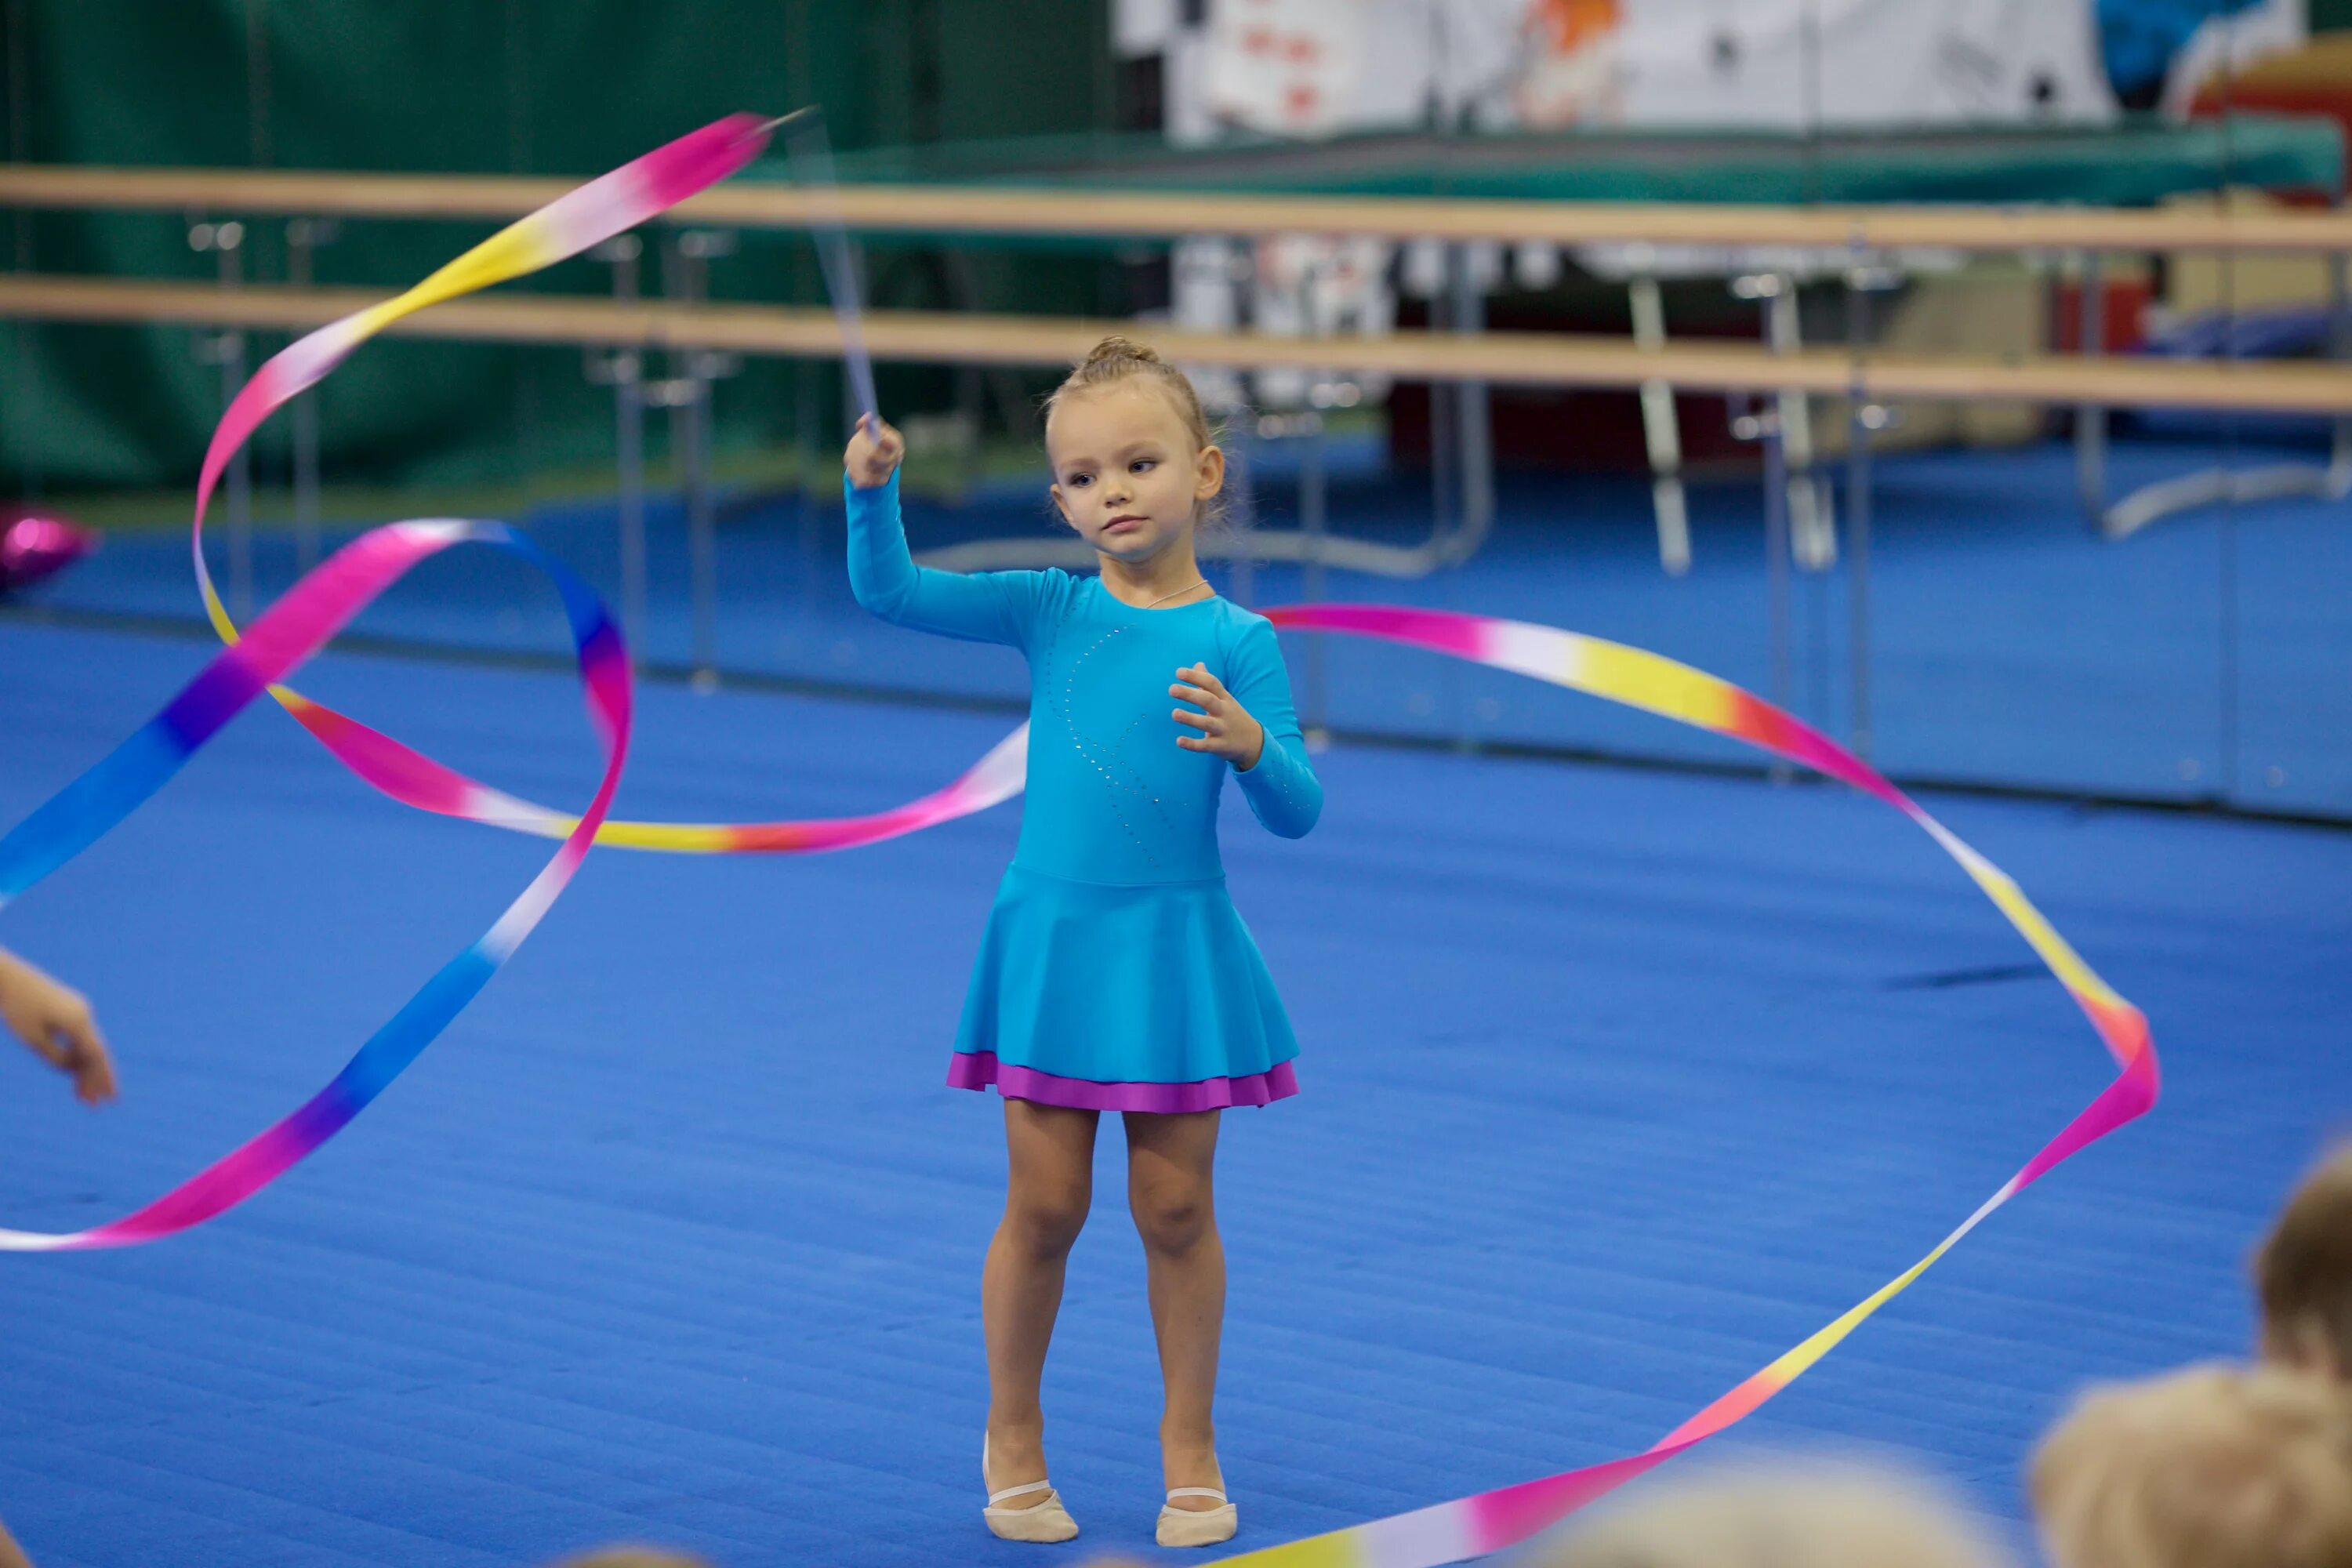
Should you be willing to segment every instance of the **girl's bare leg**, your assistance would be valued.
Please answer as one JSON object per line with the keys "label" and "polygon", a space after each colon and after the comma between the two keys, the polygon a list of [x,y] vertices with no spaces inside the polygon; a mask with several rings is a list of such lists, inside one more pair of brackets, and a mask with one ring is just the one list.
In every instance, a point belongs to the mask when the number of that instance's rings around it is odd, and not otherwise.
{"label": "girl's bare leg", "polygon": [[[1004,1107],[1009,1161],[1007,1204],[986,1256],[982,1279],[983,1320],[991,1391],[988,1422],[990,1487],[1000,1489],[1047,1478],[1038,1388],[1064,1287],[1067,1256],[1088,1214],[1097,1113],[1007,1099]],[[1008,1507],[1038,1506],[1045,1500],[1041,1493],[1030,1501],[1009,1500]]]}
{"label": "girl's bare leg", "polygon": [[[1212,1176],[1220,1111],[1177,1114],[1127,1113],[1130,1205],[1147,1256],[1149,1294],[1163,1373],[1164,1406],[1160,1431],[1165,1484],[1169,1487],[1221,1487],[1213,1413],[1225,1292],[1225,1259],[1214,1218]],[[1202,1510],[1219,1506],[1210,1500],[1187,1497],[1171,1506]]]}

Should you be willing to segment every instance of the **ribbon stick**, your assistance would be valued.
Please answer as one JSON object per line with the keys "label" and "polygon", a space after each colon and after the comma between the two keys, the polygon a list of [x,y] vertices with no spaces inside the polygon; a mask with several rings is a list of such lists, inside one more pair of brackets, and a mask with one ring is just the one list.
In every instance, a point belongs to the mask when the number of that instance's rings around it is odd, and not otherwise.
{"label": "ribbon stick", "polygon": [[54,1251],[117,1247],[151,1242],[202,1224],[252,1196],[336,1134],[365,1108],[446,1028],[531,931],[573,877],[609,807],[626,758],[632,700],[629,668],[617,631],[594,591],[527,540],[500,524],[448,521],[400,522],[373,530],[341,549],[256,621],[238,643],[219,654],[148,724],[0,839],[0,905],[29,888],[79,854],[144,803],[264,689],[311,656],[358,612],[420,561],[463,542],[487,543],[523,557],[552,577],[564,601],[591,711],[605,748],[605,769],[593,798],[552,858],[485,933],[448,962],[363,1045],[328,1086],[265,1131],[148,1205],[121,1218],[81,1231],[54,1234],[0,1228],[0,1251]]}
{"label": "ribbon stick", "polygon": [[811,225],[811,234],[843,338],[845,372],[858,414],[879,415],[871,358],[865,346],[862,331],[862,290],[856,254],[832,195],[836,188],[829,142],[820,111],[799,111],[783,125],[787,161],[795,180],[828,204],[824,221]]}

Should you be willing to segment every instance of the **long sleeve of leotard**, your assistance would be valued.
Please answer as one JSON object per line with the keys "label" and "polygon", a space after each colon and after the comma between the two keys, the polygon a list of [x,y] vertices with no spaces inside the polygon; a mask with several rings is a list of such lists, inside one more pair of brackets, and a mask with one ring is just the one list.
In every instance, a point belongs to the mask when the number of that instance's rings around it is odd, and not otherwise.
{"label": "long sleeve of leotard", "polygon": [[1265,738],[1260,756],[1252,767],[1234,774],[1259,823],[1276,835],[1292,839],[1305,836],[1318,821],[1323,802],[1323,789],[1308,761],[1278,639],[1271,626],[1258,619],[1250,625],[1228,657],[1227,689],[1263,728]]}
{"label": "long sleeve of leotard", "polygon": [[911,628],[977,641],[1000,643],[1025,648],[1034,618],[1041,573],[1018,571],[960,574],[917,566],[908,549],[900,515],[898,478],[896,474],[882,486],[863,489],[845,476],[850,583],[857,604],[882,619]]}

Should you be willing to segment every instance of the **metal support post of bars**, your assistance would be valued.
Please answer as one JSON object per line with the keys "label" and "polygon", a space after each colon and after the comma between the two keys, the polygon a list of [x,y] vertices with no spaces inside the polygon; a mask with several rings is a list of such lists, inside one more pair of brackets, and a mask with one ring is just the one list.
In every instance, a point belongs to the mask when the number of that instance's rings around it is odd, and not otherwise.
{"label": "metal support post of bars", "polygon": [[[227,465],[224,498],[229,555],[228,607],[239,621],[251,617],[255,600],[255,574],[251,447],[241,445]],[[192,250],[215,256],[219,288],[232,291],[242,283],[242,247],[246,230],[241,223],[231,220],[220,222],[200,221],[190,225],[186,235]],[[246,380],[247,344],[244,333],[232,329],[198,338],[200,357],[219,366],[224,412],[234,399]]]}
{"label": "metal support post of bars", "polygon": [[716,632],[718,579],[715,533],[709,479],[709,387],[707,381],[689,367],[682,376],[668,378],[672,383],[682,382],[667,400],[671,411],[673,461],[677,466],[688,534],[691,632],[692,683],[698,691],[714,690],[718,685]]}
{"label": "metal support post of bars", "polygon": [[1433,555],[1441,562],[1450,557],[1454,541],[1462,529],[1459,512],[1459,443],[1457,434],[1459,407],[1447,383],[1433,382],[1430,385],[1429,414],[1429,449]]}
{"label": "metal support post of bars", "polygon": [[[1327,530],[1328,493],[1324,446],[1324,423],[1321,415],[1309,411],[1299,419],[1304,442],[1299,483],[1301,530],[1306,538],[1303,574],[1303,596],[1308,604],[1321,603],[1327,595],[1326,567],[1321,551]],[[1302,728],[1310,744],[1320,745],[1328,736],[1325,637],[1319,633],[1309,633],[1306,651],[1306,711]]]}
{"label": "metal support post of bars", "polygon": [[1864,391],[1864,372],[1871,329],[1869,294],[1898,286],[1900,278],[1888,268],[1868,265],[1857,250],[1847,271],[1847,328],[1852,366],[1846,502],[1850,682],[1849,746],[1856,755],[1868,760],[1874,744],[1871,675],[1871,611],[1872,443],[1875,432],[1892,424],[1891,410],[1868,401]]}
{"label": "metal support post of bars", "polygon": [[[1461,479],[1459,529],[1452,557],[1456,564],[1473,552],[1492,529],[1496,502],[1494,453],[1489,388],[1485,381],[1465,380],[1456,384],[1454,393],[1458,409],[1456,427]],[[1485,329],[1484,296],[1471,264],[1466,246],[1452,247],[1449,278],[1453,294],[1452,327],[1465,335],[1481,335]]]}
{"label": "metal support post of bars", "polygon": [[[2328,356],[2338,363],[2352,359],[2352,279],[2347,279],[2347,254],[2337,250],[2327,256],[2330,322]],[[2325,493],[2335,500],[2352,492],[2352,417],[2338,416],[2333,423],[2329,458],[2325,479]]]}
{"label": "metal support post of bars", "polygon": [[[818,363],[802,356],[793,365],[793,420],[797,504],[799,625],[814,626],[819,580],[825,564],[820,529],[820,508],[838,504],[840,493],[818,477],[824,472],[824,443],[820,435],[821,410],[824,406]],[[804,248],[793,253],[792,279],[794,299],[805,298],[813,289],[814,259]]]}
{"label": "metal support post of bars", "polygon": [[[1763,469],[1762,499],[1767,573],[1769,700],[1785,710],[1789,710],[1791,672],[1790,627],[1790,552],[1786,459],[1780,440],[1779,402],[1773,395],[1733,395],[1726,400],[1730,433],[1737,441],[1760,443]],[[1769,773],[1774,783],[1786,783],[1794,775],[1787,763],[1776,760]]]}
{"label": "metal support post of bars", "polygon": [[[1468,487],[1462,462],[1465,445],[1461,429],[1464,405],[1454,384],[1433,380],[1430,386],[1430,449],[1433,491],[1433,559],[1442,574],[1441,603],[1457,608],[1459,542],[1467,531],[1460,505]],[[1458,243],[1444,246],[1443,287],[1431,298],[1431,324],[1454,332],[1465,330],[1461,306],[1472,289],[1468,277],[1470,262],[1465,247]],[[1467,750],[1469,740],[1462,671],[1456,661],[1445,660],[1436,673],[1438,714],[1456,716],[1456,745]]]}
{"label": "metal support post of bars", "polygon": [[[645,390],[642,355],[633,349],[599,356],[592,351],[586,358],[586,373],[591,382],[612,384],[614,393],[617,482],[616,516],[622,627],[633,666],[642,668],[648,628],[647,547],[645,510],[646,474],[644,446]],[[591,257],[613,268],[613,295],[616,301],[631,301],[638,298],[638,265],[643,245],[635,234],[624,234],[595,247]]]}
{"label": "metal support post of bars", "polygon": [[1848,542],[1848,568],[1850,686],[1849,747],[1857,756],[1868,761],[1872,749],[1870,571],[1871,525],[1871,446],[1873,423],[1868,415],[1880,411],[1864,405],[1857,392],[1849,434],[1846,512]]}
{"label": "metal support post of bars", "polygon": [[[1453,388],[1459,491],[1455,530],[1438,553],[1445,568],[1444,595],[1449,606],[1458,608],[1462,565],[1482,547],[1493,526],[1496,502],[1491,405],[1487,383],[1465,379]],[[1450,326],[1464,335],[1481,335],[1485,329],[1485,298],[1468,245],[1448,247],[1448,281],[1452,305]],[[1449,706],[1457,717],[1459,747],[1469,751],[1478,743],[1467,695],[1467,669],[1450,659],[1444,673]]]}
{"label": "metal support post of bars", "polygon": [[[1662,379],[1643,381],[1639,392],[1646,448],[1653,477],[1654,509],[1661,565],[1668,574],[1679,576],[1689,571],[1691,557],[1686,497],[1680,472],[1681,454],[1675,395],[1671,384]],[[1662,290],[1656,278],[1646,274],[1634,277],[1628,287],[1635,345],[1644,349],[1663,349],[1665,340]]]}
{"label": "metal support post of bars", "polygon": [[[1760,441],[1763,454],[1763,501],[1768,598],[1768,644],[1771,701],[1787,711],[1791,702],[1790,516],[1792,495],[1787,450],[1783,445],[1784,423],[1792,407],[1801,419],[1804,405],[1783,393],[1758,397],[1752,413],[1734,415],[1731,430],[1737,439]],[[1780,273],[1760,273],[1732,279],[1733,295],[1759,303],[1765,339],[1778,351],[1793,347],[1792,334],[1778,311],[1783,299],[1793,296],[1792,279]],[[1774,783],[1787,783],[1793,775],[1787,763],[1776,760],[1769,773]]]}
{"label": "metal support post of bars", "polygon": [[1258,441],[1255,420],[1245,408],[1231,416],[1226,491],[1230,531],[1228,536],[1236,544],[1228,556],[1233,598],[1239,605],[1248,608],[1255,601],[1255,554],[1246,542],[1249,531],[1256,526],[1254,461]]}
{"label": "metal support post of bars", "polygon": [[[1785,500],[1789,513],[1793,560],[1811,574],[1825,572],[1836,562],[1834,518],[1827,489],[1815,475],[1808,402],[1803,393],[1786,388],[1778,394],[1778,433],[1789,474]],[[1761,289],[1767,341],[1776,353],[1795,353],[1801,346],[1799,290],[1794,277],[1776,273],[1769,288]]]}
{"label": "metal support post of bars", "polygon": [[[307,573],[318,563],[322,552],[320,483],[319,388],[313,387],[298,395],[290,407],[293,523],[298,573]],[[316,247],[334,239],[341,226],[334,221],[299,217],[289,221],[285,227],[289,284],[304,289],[313,286]]]}
{"label": "metal support post of bars", "polygon": [[[1791,674],[1790,622],[1790,551],[1788,468],[1778,408],[1772,408],[1758,415],[1758,433],[1763,444],[1765,472],[1764,496],[1765,545],[1768,562],[1768,595],[1769,674],[1772,701],[1784,710],[1790,710]],[[1774,784],[1788,784],[1794,776],[1789,763],[1776,758],[1769,772]]]}
{"label": "metal support post of bars", "polygon": [[649,635],[648,555],[646,516],[645,401],[642,355],[629,350],[612,357],[615,407],[616,464],[619,490],[616,513],[622,588],[622,613],[634,666],[641,668],[646,658],[646,647]]}
{"label": "metal support post of bars", "polygon": [[[2084,513],[2095,530],[2105,530],[2105,474],[2108,412],[2098,405],[2084,403],[2076,408],[2074,439],[2078,496]],[[2080,260],[2077,315],[2079,353],[2089,358],[2104,353],[2105,296],[2102,259],[2097,252],[2084,252]]]}
{"label": "metal support post of bars", "polygon": [[[667,354],[668,374],[647,392],[671,411],[673,460],[677,464],[688,537],[692,683],[697,691],[715,690],[719,683],[717,641],[718,564],[711,481],[713,410],[711,390],[713,381],[735,369],[728,356],[707,351],[671,351]],[[696,229],[670,236],[661,248],[666,296],[686,305],[699,304],[708,296],[708,261],[734,251],[734,236],[722,231]]]}
{"label": "metal support post of bars", "polygon": [[[671,458],[677,469],[688,533],[692,681],[698,691],[717,687],[716,633],[717,572],[714,530],[710,510],[704,428],[709,409],[709,389],[699,353],[670,350],[666,355],[666,375],[656,389],[660,402],[670,409]],[[660,251],[665,296],[682,303],[698,303],[704,296],[704,249],[692,231],[666,237]]]}
{"label": "metal support post of bars", "polygon": [[[1238,434],[1227,483],[1234,512],[1230,561],[1235,601],[1246,607],[1255,601],[1256,554],[1250,539],[1260,520],[1256,482],[1256,460],[1266,434],[1256,408],[1256,388],[1247,373],[1236,370],[1215,378],[1217,411]],[[1232,302],[1230,322],[1254,310],[1256,296],[1257,263],[1256,246],[1219,240],[1212,274],[1202,263],[1202,276],[1222,275],[1225,295]],[[1180,294],[1187,286],[1181,272],[1171,284]],[[1184,261],[1180,253],[1171,265],[1183,270]]]}

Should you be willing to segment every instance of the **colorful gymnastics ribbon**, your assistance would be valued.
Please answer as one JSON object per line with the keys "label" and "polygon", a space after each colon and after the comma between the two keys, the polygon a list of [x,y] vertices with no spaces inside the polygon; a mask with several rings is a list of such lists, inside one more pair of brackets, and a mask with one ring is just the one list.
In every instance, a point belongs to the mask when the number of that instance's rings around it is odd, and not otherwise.
{"label": "colorful gymnastics ribbon", "polygon": [[[204,549],[204,521],[210,496],[231,458],[271,413],[324,378],[359,345],[398,320],[436,304],[540,270],[654,218],[670,207],[731,175],[761,155],[780,121],[738,112],[687,134],[565,194],[462,254],[406,291],[309,333],[268,360],[236,395],[207,445],[195,497],[192,537],[194,568],[207,615],[221,639],[233,645],[239,636],[209,574]],[[272,686],[270,695],[321,739],[350,734],[352,721],[283,686]],[[558,837],[572,832],[572,819],[563,816]],[[349,742],[364,750],[364,738]]]}
{"label": "colorful gymnastics ribbon", "polygon": [[[251,1196],[344,1127],[448,1025],[541,919],[574,873],[604,821],[625,757],[631,697],[629,669],[615,629],[592,589],[526,539],[500,524],[451,521],[394,523],[361,536],[299,584],[240,639],[206,570],[201,532],[207,500],[229,458],[272,411],[325,376],[362,342],[404,315],[550,265],[638,225],[743,167],[762,152],[776,123],[737,113],[690,133],[587,184],[496,234],[401,295],[311,332],[268,360],[231,402],[206,450],[194,510],[193,557],[206,611],[228,647],[154,720],[0,841],[0,905],[72,858],[151,795],[236,713],[265,689],[313,731],[342,740],[338,754],[357,768],[373,732],[277,683],[417,561],[464,540],[493,544],[533,561],[555,580],[570,617],[592,710],[606,735],[606,774],[588,811],[551,835],[564,840],[556,856],[485,935],[450,962],[359,1050],[328,1087],[275,1126],[134,1214],[83,1232],[47,1234],[0,1229],[0,1250],[69,1250],[142,1244],[200,1224]],[[498,792],[458,786],[444,803],[466,815],[499,809]]]}
{"label": "colorful gymnastics ribbon", "polygon": [[[2144,1113],[2157,1099],[2159,1068],[2144,1016],[2091,971],[2008,878],[1861,760],[1813,728],[1734,685],[1654,653],[1547,626],[1454,613],[1378,605],[1320,605],[1273,608],[1267,617],[1284,629],[1331,631],[1415,647],[1580,690],[1744,742],[1842,780],[1895,806],[1927,832],[1994,902],[2083,1008],[2118,1067],[2113,1082],[2007,1183],[1914,1266],[1711,1404],[1643,1453],[1225,1560],[1286,1568],[1433,1568],[1521,1542],[1588,1502],[1743,1418],[1801,1374],[2002,1205],[2077,1151]],[[575,817],[495,791],[354,721],[281,689],[273,694],[343,763],[381,791],[422,809],[565,840],[692,853],[806,852],[874,843],[969,815],[1006,799],[1023,788],[1027,728],[1024,724],[948,787],[894,809],[854,818],[748,824],[610,823]],[[399,299],[314,334],[272,361],[237,399],[207,456],[202,492],[259,420],[397,314],[544,264],[554,240],[512,241],[496,264],[474,261],[572,205],[578,233],[612,220],[617,206],[589,221],[625,169],[534,215]],[[849,252],[838,233],[818,234],[858,398],[871,406],[871,371],[862,349]],[[755,132],[740,130],[703,147],[701,163],[679,153],[676,167],[727,171],[725,154]],[[225,637],[235,635],[204,570],[200,535],[195,554],[208,609]],[[639,162],[647,164],[696,141],[690,138]],[[330,340],[305,358],[296,353],[319,339]],[[696,134],[711,137],[741,117]]]}
{"label": "colorful gymnastics ribbon", "polygon": [[1744,1418],[1802,1374],[1996,1210],[2074,1152],[2145,1113],[2158,1095],[2158,1063],[2145,1016],[2088,967],[2009,878],[1862,760],[1814,728],[1737,686],[1674,660],[1634,647],[1546,626],[1482,616],[1382,605],[1338,604],[1279,607],[1265,614],[1280,628],[1341,632],[1425,649],[1588,693],[1732,738],[1816,770],[1892,805],[1931,836],[1997,906],[2083,1009],[2118,1068],[2112,1083],[1993,1194],[1922,1258],[1819,1331],[1711,1403],[1643,1453],[1223,1560],[1268,1568],[1430,1568],[1506,1549],[1548,1528],[1587,1503]]}
{"label": "colorful gymnastics ribbon", "polygon": [[[740,170],[760,155],[776,128],[786,127],[794,159],[815,180],[830,184],[830,153],[814,110],[803,110],[769,122],[749,114],[730,115],[582,186],[496,234],[399,296],[320,328],[270,358],[236,395],[208,445],[198,484],[192,542],[194,568],[206,614],[224,642],[238,637],[205,561],[203,526],[208,500],[228,462],[268,415],[325,377],[361,343],[415,310],[538,270],[635,226]],[[1024,737],[1016,734],[941,791],[888,811],[848,818],[751,824],[604,823],[597,841],[604,846],[688,853],[792,853],[852,847],[892,837],[996,805],[1022,789]],[[270,695],[345,764],[384,794],[421,809],[554,838],[572,834],[577,817],[493,790],[289,688],[273,685]],[[844,305],[853,387],[871,407],[872,370],[856,331],[855,255],[835,225],[819,237],[828,288]]]}
{"label": "colorful gymnastics ribbon", "polygon": [[215,657],[155,718],[0,839],[0,906],[35,884],[100,838],[165,784],[194,753],[268,686],[309,658],[363,607],[418,562],[465,541],[494,545],[527,559],[553,578],[564,603],[592,713],[606,750],[604,775],[588,808],[551,860],[485,933],[446,964],[367,1041],[326,1087],[269,1129],[136,1212],[87,1230],[52,1234],[0,1228],[0,1251],[50,1251],[116,1247],[150,1242],[205,1222],[251,1196],[341,1131],[432,1042],[532,931],[576,872],[607,812],[625,761],[633,705],[630,671],[619,636],[594,591],[527,539],[499,523],[443,521],[399,522],[374,529],[341,549],[257,619],[236,644]]}

